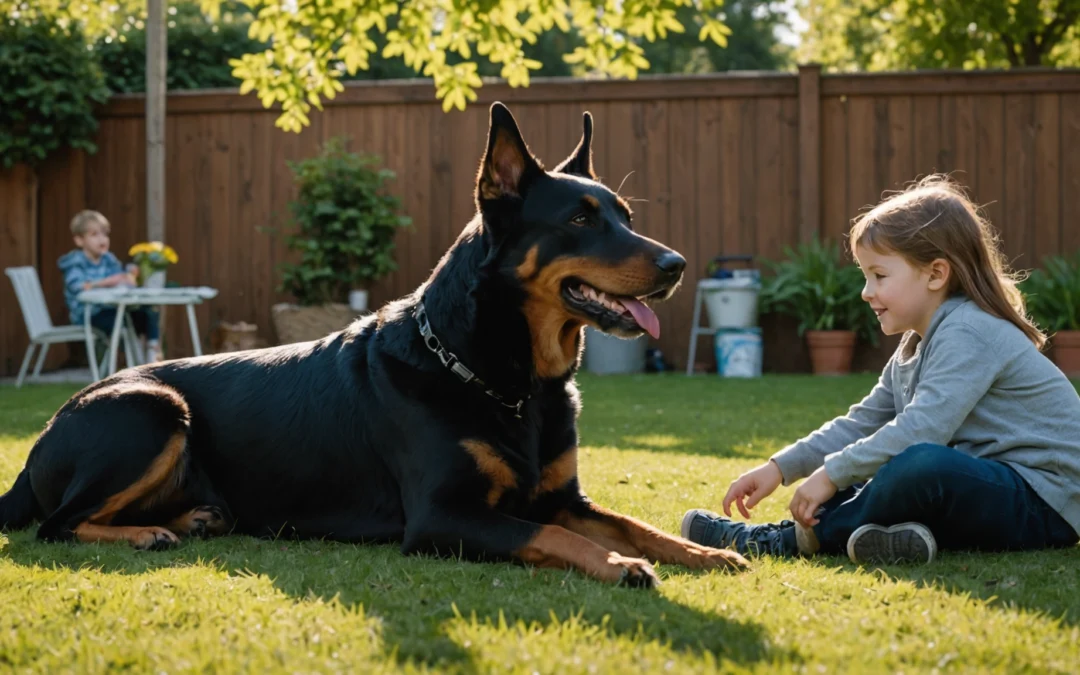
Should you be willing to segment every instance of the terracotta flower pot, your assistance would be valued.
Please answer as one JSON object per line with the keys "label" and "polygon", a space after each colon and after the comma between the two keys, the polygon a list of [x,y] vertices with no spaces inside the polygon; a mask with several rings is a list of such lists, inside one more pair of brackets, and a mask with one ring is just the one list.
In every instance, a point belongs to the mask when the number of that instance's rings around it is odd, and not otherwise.
{"label": "terracotta flower pot", "polygon": [[823,331],[811,330],[806,332],[811,357],[813,374],[818,375],[836,375],[850,373],[856,338],[854,331],[838,330],[831,330]]}
{"label": "terracotta flower pot", "polygon": [[1080,377],[1080,331],[1070,330],[1066,331],[1060,331],[1053,335],[1051,342],[1053,349],[1053,361],[1066,376],[1073,377]]}

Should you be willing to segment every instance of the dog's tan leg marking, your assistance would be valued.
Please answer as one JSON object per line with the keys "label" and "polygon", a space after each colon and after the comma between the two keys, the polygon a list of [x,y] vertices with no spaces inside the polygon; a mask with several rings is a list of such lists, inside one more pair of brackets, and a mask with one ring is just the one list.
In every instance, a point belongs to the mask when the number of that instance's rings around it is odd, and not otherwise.
{"label": "dog's tan leg marking", "polygon": [[534,498],[546,493],[562,488],[577,475],[577,447],[571,447],[542,469],[540,479],[534,491]]}
{"label": "dog's tan leg marking", "polygon": [[624,582],[632,586],[652,587],[658,583],[655,573],[647,561],[624,556],[604,548],[596,543],[556,525],[544,525],[525,546],[513,553],[524,562],[540,567],[573,568],[604,582],[613,583]]}
{"label": "dog's tan leg marking", "polygon": [[179,539],[174,533],[163,527],[146,527],[98,525],[88,522],[84,522],[76,527],[74,532],[78,540],[85,543],[127,541],[136,548],[145,550],[166,548],[179,543]]}
{"label": "dog's tan leg marking", "polygon": [[733,551],[709,548],[666,533],[639,520],[618,513],[590,503],[590,514],[586,517],[575,516],[565,512],[555,521],[569,530],[626,555],[641,555],[647,559],[666,564],[678,564],[695,569],[706,569],[719,568],[740,570],[749,568],[749,562],[741,555]]}
{"label": "dog's tan leg marking", "polygon": [[479,469],[490,481],[490,487],[486,499],[488,505],[494,507],[506,491],[511,490],[517,487],[517,477],[513,471],[492,447],[487,443],[473,439],[467,439],[461,442],[462,447],[472,456]]}
{"label": "dog's tan leg marking", "polygon": [[186,435],[178,430],[168,441],[163,451],[153,461],[145,473],[134,483],[124,490],[109,497],[101,508],[87,519],[88,523],[96,525],[108,525],[119,512],[133,504],[140,507],[148,507],[164,500],[175,492],[183,478],[182,472],[178,470],[186,445]]}

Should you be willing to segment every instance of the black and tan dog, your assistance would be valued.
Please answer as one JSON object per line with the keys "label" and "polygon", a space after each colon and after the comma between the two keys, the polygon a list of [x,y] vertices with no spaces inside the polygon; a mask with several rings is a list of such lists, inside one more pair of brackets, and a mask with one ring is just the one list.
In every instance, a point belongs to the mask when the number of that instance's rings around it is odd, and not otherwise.
{"label": "black and tan dog", "polygon": [[39,537],[46,540],[127,541],[142,549],[175,545],[181,536],[238,533],[400,543],[403,552],[436,552],[476,559],[514,559],[539,566],[572,567],[603,581],[650,587],[657,581],[649,560],[701,568],[744,568],[747,562],[736,553],[703,547],[592,503],[579,487],[576,419],[581,405],[573,380],[585,325],[626,337],[658,332],[657,319],[647,303],[668,298],[682,278],[685,261],[678,253],[632,231],[629,205],[597,181],[591,163],[591,117],[585,113],[583,138],[571,156],[548,172],[529,151],[510,112],[498,102],[491,109],[489,138],[474,190],[479,212],[417,291],[344,330],[314,342],[165,362],[124,370],[77,393],[47,424],[10,492],[0,498],[0,528],[23,528],[40,519]]}

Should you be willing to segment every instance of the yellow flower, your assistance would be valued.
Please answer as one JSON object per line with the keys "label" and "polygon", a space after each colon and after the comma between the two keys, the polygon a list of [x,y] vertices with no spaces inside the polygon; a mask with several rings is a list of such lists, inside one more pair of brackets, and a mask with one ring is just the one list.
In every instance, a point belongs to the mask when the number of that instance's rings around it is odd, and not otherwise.
{"label": "yellow flower", "polygon": [[174,264],[178,262],[178,256],[173,248],[159,241],[152,242],[143,242],[133,245],[129,250],[129,255],[136,258],[136,262],[139,262],[138,258],[145,258],[151,254],[158,253],[170,263]]}

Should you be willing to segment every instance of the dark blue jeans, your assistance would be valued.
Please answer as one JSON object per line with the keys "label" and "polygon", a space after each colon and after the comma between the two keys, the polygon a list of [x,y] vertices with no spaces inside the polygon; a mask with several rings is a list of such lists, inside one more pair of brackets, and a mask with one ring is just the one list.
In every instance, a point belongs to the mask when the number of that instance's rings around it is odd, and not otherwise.
{"label": "dark blue jeans", "polygon": [[912,521],[921,523],[931,529],[940,550],[973,550],[996,551],[1050,548],[1075,545],[1080,538],[1075,530],[1032,489],[1020,475],[1006,464],[992,460],[976,458],[945,446],[922,444],[910,447],[881,467],[873,479],[864,484],[841,491],[824,505],[814,529],[821,546],[820,553],[844,554],[849,536],[859,526],[870,523],[886,526]]}
{"label": "dark blue jeans", "polygon": [[[158,310],[151,307],[137,307],[129,310],[137,334],[146,336],[147,340],[158,340],[160,320]],[[112,307],[105,307],[91,316],[91,325],[96,328],[111,336],[118,311]]]}

